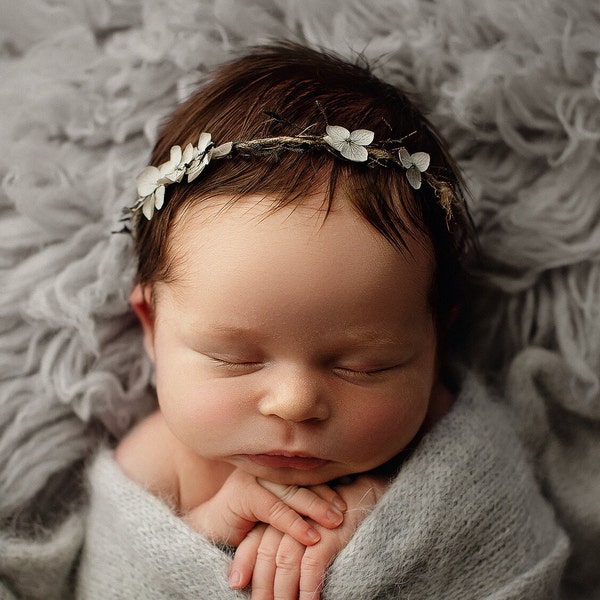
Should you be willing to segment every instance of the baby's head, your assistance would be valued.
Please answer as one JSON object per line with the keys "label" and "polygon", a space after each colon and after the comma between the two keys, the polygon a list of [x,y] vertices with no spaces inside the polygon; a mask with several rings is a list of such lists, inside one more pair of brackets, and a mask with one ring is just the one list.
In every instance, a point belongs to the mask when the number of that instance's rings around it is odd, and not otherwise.
{"label": "baby's head", "polygon": [[[232,463],[266,479],[308,485],[375,468],[400,453],[428,420],[443,412],[447,399],[438,385],[440,342],[454,308],[460,304],[463,282],[461,259],[471,239],[457,171],[437,133],[409,99],[362,68],[326,54],[287,44],[261,48],[217,70],[195,95],[179,107],[161,131],[151,164],[164,165],[171,156],[192,173],[197,165],[170,153],[173,146],[197,145],[200,132],[209,132],[216,146],[226,144],[227,157],[212,160],[193,181],[167,184],[163,206],[151,195],[139,201],[147,216],[133,216],[139,268],[132,303],[144,326],[146,346],[156,366],[159,404],[174,435],[202,456]],[[172,162],[161,174],[179,178]],[[338,127],[368,132],[348,134]]]}

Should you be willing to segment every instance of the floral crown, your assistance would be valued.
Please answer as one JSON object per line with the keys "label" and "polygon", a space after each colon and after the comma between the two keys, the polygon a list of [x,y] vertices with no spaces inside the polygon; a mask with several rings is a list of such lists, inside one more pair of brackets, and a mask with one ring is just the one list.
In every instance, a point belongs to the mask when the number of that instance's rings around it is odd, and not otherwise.
{"label": "floral crown", "polygon": [[138,195],[136,203],[125,211],[126,230],[133,230],[142,215],[148,220],[152,219],[156,211],[163,208],[167,186],[180,182],[187,176],[187,182],[193,182],[212,160],[238,155],[243,156],[258,156],[268,154],[276,154],[283,150],[302,152],[311,149],[322,148],[348,161],[384,165],[396,164],[404,169],[409,185],[416,190],[420,189],[424,178],[433,189],[446,213],[447,220],[450,220],[453,194],[450,185],[426,173],[430,163],[430,155],[425,152],[410,153],[402,144],[403,140],[388,140],[378,145],[373,145],[374,132],[364,129],[350,131],[344,127],[336,125],[327,125],[325,135],[310,134],[305,131],[297,135],[262,138],[245,141],[227,142],[217,146],[213,141],[210,133],[202,132],[196,145],[190,143],[183,149],[178,144],[171,147],[169,160],[158,166],[146,166],[136,178]]}

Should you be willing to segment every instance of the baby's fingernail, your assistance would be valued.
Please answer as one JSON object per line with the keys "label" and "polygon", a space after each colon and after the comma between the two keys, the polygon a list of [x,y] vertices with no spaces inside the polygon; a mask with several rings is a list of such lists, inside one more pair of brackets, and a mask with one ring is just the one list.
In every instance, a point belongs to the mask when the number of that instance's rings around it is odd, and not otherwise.
{"label": "baby's fingernail", "polygon": [[317,531],[313,529],[309,529],[307,532],[307,537],[308,535],[309,539],[315,543],[319,541],[320,540],[320,536]]}
{"label": "baby's fingernail", "polygon": [[241,583],[241,575],[238,571],[234,571],[230,573],[229,578],[229,583],[230,587],[235,588],[239,588]]}
{"label": "baby's fingernail", "polygon": [[328,510],[327,513],[327,518],[330,523],[337,525],[341,524],[343,520],[343,514],[340,512],[332,510]]}
{"label": "baby's fingernail", "polygon": [[347,510],[347,505],[341,497],[334,497],[333,502],[334,506],[343,512]]}

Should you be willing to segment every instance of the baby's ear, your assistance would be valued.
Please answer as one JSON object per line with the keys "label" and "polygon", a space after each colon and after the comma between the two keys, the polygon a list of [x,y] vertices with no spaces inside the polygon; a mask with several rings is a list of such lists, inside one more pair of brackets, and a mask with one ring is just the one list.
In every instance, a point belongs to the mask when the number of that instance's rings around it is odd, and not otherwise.
{"label": "baby's ear", "polygon": [[154,363],[154,329],[155,321],[154,310],[150,300],[150,291],[149,287],[138,284],[132,289],[129,300],[131,306],[138,317],[142,326],[144,334],[144,346],[150,358]]}

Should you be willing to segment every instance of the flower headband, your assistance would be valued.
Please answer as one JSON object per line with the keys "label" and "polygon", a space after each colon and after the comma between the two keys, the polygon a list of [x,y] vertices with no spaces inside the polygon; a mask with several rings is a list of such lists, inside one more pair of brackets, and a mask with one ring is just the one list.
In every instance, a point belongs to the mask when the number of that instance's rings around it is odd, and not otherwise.
{"label": "flower headband", "polygon": [[448,185],[426,174],[431,159],[427,152],[410,153],[401,144],[403,140],[388,140],[382,146],[373,146],[374,132],[364,129],[350,131],[342,126],[328,125],[324,136],[302,133],[297,135],[262,138],[246,141],[229,142],[216,146],[212,140],[210,133],[202,132],[195,147],[191,142],[183,150],[178,144],[171,147],[169,160],[159,166],[146,166],[136,178],[138,195],[136,203],[126,211],[125,221],[129,223],[128,229],[132,229],[142,215],[148,220],[152,219],[156,210],[160,210],[164,203],[166,187],[172,184],[181,182],[186,175],[188,183],[194,181],[213,159],[219,159],[237,154],[243,156],[262,155],[283,150],[300,151],[321,147],[349,161],[362,163],[369,162],[386,165],[392,163],[404,168],[409,185],[416,190],[420,189],[424,176],[436,192],[449,221],[451,217],[452,192]]}

